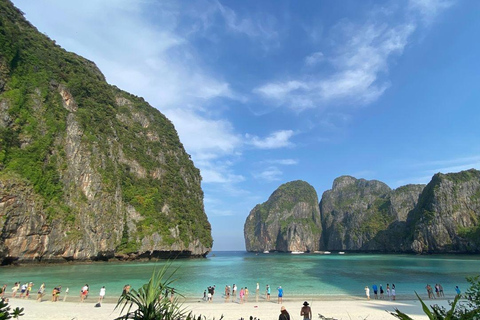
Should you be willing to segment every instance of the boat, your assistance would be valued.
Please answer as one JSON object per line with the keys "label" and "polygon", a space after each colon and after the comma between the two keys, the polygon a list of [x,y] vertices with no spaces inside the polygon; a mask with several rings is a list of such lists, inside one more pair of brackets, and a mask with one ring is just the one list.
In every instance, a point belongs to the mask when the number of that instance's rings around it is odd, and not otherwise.
{"label": "boat", "polygon": [[331,252],[329,251],[325,251],[324,254],[331,254]]}
{"label": "boat", "polygon": [[301,251],[292,251],[291,254],[302,254],[305,252]]}
{"label": "boat", "polygon": [[269,252],[270,251],[266,250],[262,252],[265,254],[268,254]]}
{"label": "boat", "polygon": [[345,252],[339,252],[340,256],[341,255],[345,254]]}

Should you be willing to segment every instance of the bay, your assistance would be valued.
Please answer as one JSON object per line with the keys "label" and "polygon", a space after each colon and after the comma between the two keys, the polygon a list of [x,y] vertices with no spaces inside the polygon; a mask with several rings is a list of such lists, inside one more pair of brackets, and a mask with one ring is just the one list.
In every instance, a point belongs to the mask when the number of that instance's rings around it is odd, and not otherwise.
{"label": "bay", "polygon": [[277,253],[261,254],[242,252],[212,252],[206,259],[180,259],[172,261],[140,262],[104,262],[69,264],[6,266],[0,268],[0,284],[8,284],[8,293],[15,282],[35,282],[34,292],[43,281],[49,290],[58,285],[62,285],[63,290],[70,287],[70,295],[77,296],[83,284],[88,284],[92,295],[97,296],[101,287],[106,286],[108,297],[118,297],[124,285],[129,284],[136,289],[148,281],[154,270],[158,270],[170,263],[169,274],[176,270],[172,277],[177,291],[190,299],[200,299],[208,286],[216,286],[216,299],[220,299],[226,285],[249,288],[251,300],[255,294],[256,283],[260,283],[260,292],[264,294],[267,283],[272,289],[272,299],[276,298],[276,288],[282,286],[286,298],[314,297],[328,299],[345,299],[364,296],[364,286],[395,284],[397,299],[413,299],[415,291],[424,294],[427,283],[433,286],[437,283],[441,283],[448,298],[455,295],[455,286],[459,286],[463,291],[469,287],[465,277],[480,274],[480,255],[445,255],[349,254],[341,255],[334,253],[329,255],[315,254],[301,254],[297,255]]}

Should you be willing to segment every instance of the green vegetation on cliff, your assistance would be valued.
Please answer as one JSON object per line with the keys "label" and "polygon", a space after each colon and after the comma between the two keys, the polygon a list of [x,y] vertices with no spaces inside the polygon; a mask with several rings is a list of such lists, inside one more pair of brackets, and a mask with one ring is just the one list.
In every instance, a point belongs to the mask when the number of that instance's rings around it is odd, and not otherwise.
{"label": "green vegetation on cliff", "polygon": [[[142,216],[136,223],[136,233],[122,232],[115,243],[118,251],[126,253],[137,250],[143,237],[157,233],[162,237],[162,244],[167,248],[175,242],[181,241],[186,247],[197,238],[207,249],[212,247],[211,227],[204,212],[200,173],[185,151],[171,122],[141,98],[134,96],[106,83],[105,78],[93,63],[73,53],[67,52],[24,20],[22,13],[7,0],[0,0],[0,176],[11,172],[28,181],[36,192],[44,198],[44,212],[51,221],[58,219],[73,229],[80,227],[79,216],[92,200],[76,187],[71,172],[72,159],[68,159],[68,147],[69,114],[73,114],[81,134],[80,143],[83,154],[94,174],[101,177],[101,186],[97,186],[96,194],[109,194],[113,200],[119,189],[124,203],[133,207]],[[114,205],[110,204],[106,220],[124,221],[124,214],[118,215]],[[73,104],[68,108],[64,106],[66,101]],[[70,96],[62,97],[63,92],[67,92]]]}

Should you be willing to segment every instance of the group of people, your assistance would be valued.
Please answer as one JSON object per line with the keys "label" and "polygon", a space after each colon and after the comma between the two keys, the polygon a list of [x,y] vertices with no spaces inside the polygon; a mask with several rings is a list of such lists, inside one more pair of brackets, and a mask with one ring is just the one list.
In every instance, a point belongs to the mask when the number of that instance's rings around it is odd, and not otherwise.
{"label": "group of people", "polygon": [[[435,284],[434,288],[435,288],[436,297],[441,298],[439,297],[444,297],[444,292],[443,288],[441,284]],[[425,288],[427,290],[428,298],[433,299],[435,299],[435,296],[433,292],[433,289],[428,283]],[[459,286],[455,287],[458,288],[458,287]]]}
{"label": "group of people", "polygon": [[[303,320],[311,320],[312,318],[312,312],[311,307],[310,307],[308,302],[306,301],[305,301],[302,306],[300,312],[300,316],[302,316]],[[279,320],[290,320],[290,315],[284,306],[281,306],[279,318]]]}
{"label": "group of people", "polygon": [[[29,299],[31,295],[32,290],[34,287],[34,282],[26,282],[22,284],[21,282],[15,282],[14,286],[11,289],[11,298],[22,298]],[[62,291],[62,285],[57,285],[52,290],[52,294],[51,301],[55,302],[59,301],[59,298]],[[37,291],[37,295],[36,300],[41,303],[46,292],[46,288],[45,283],[42,283]],[[80,295],[80,301],[83,302],[88,297],[89,289],[90,291],[88,284],[86,284],[81,288]],[[4,284],[0,289],[0,298],[4,299],[7,292],[7,284]],[[100,290],[98,302],[102,302],[106,292],[105,285]],[[66,288],[65,293],[64,291],[63,301],[66,301],[69,292],[69,288]]]}
{"label": "group of people", "polygon": [[[241,287],[239,291],[236,284],[231,285],[225,285],[224,292],[224,301],[227,302],[237,302],[237,301],[241,304],[248,302],[250,293],[248,287]],[[206,291],[205,289],[203,295],[203,300],[207,302],[212,302],[215,291],[215,285],[208,287]],[[283,297],[284,293],[283,289],[280,285],[277,289],[278,293],[278,302],[280,305],[283,301]],[[271,287],[267,284],[265,288],[265,300],[270,302],[271,292]],[[256,303],[259,301],[260,293],[260,287],[259,283],[256,283],[255,296]],[[237,298],[237,293],[238,295],[238,301]]]}
{"label": "group of people", "polygon": [[232,302],[236,302],[237,300],[237,291],[239,294],[239,303],[242,304],[245,302],[249,302],[248,301],[249,292],[248,287],[242,287],[239,292],[236,284],[233,284],[233,286],[226,285],[225,288],[224,294],[225,300],[225,302],[229,302],[231,297],[232,298]]}
{"label": "group of people", "polygon": [[[376,284],[372,285],[372,289],[374,294],[374,299],[385,299],[385,295],[386,295],[388,300],[396,300],[396,289],[395,284],[393,284],[393,282],[391,287],[387,282],[386,288],[384,291],[383,286],[381,283],[379,287]],[[370,288],[367,286],[365,286],[365,294],[367,298],[367,300],[370,300]]]}

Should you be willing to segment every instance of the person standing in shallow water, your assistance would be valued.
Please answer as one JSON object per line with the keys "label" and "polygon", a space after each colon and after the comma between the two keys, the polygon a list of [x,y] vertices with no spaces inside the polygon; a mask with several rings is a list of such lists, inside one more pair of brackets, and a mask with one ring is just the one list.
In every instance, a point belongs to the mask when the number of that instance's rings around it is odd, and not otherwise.
{"label": "person standing in shallow water", "polygon": [[283,290],[281,286],[280,286],[277,288],[278,292],[278,304],[284,303],[283,302]]}
{"label": "person standing in shallow water", "polygon": [[312,312],[308,302],[306,300],[303,304],[303,307],[301,309],[300,315],[304,317],[302,318],[305,320],[311,320],[312,318]]}
{"label": "person standing in shallow water", "polygon": [[283,305],[281,308],[281,312],[279,316],[279,320],[290,320],[290,316],[288,312],[287,311]]}

